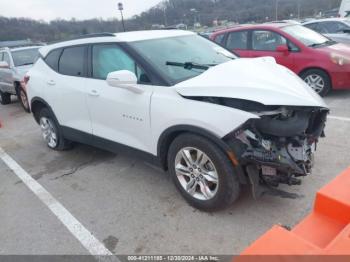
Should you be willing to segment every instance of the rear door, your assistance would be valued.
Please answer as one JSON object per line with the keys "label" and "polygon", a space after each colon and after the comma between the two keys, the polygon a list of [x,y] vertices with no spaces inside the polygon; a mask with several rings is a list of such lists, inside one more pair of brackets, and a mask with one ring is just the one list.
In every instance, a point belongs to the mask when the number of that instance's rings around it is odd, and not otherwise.
{"label": "rear door", "polygon": [[249,48],[249,33],[248,29],[243,31],[239,31],[229,32],[226,39],[225,43],[225,47],[230,50],[242,57],[250,57],[251,55]]}
{"label": "rear door", "polygon": [[45,59],[46,63],[53,69],[46,72],[46,95],[48,102],[52,108],[61,126],[68,128],[68,132],[75,133],[77,130],[88,134],[92,134],[91,123],[87,107],[86,101],[87,51],[87,46],[82,45],[80,46],[74,46],[52,51]]}

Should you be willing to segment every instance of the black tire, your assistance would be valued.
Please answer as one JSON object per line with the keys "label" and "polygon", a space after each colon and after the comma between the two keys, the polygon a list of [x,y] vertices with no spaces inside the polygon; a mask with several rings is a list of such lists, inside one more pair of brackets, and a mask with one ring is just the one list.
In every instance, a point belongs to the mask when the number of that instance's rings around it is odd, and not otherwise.
{"label": "black tire", "polygon": [[[216,144],[205,138],[194,134],[187,133],[178,136],[172,143],[168,152],[168,165],[170,174],[178,190],[190,205],[198,209],[205,211],[215,211],[223,209],[229,206],[239,197],[240,191],[240,184],[237,176],[234,171],[232,163],[227,156]],[[201,200],[196,198],[186,191],[179,180],[175,170],[175,163],[177,154],[183,149],[189,147],[198,149],[207,155],[215,167],[218,179],[218,187],[214,196],[210,199]],[[200,192],[200,186],[196,189]]]}
{"label": "black tire", "polygon": [[316,89],[312,87],[318,94],[323,97],[327,95],[332,88],[332,85],[331,80],[329,76],[325,71],[318,69],[311,69],[304,72],[299,76],[302,78],[306,83],[308,78],[313,76],[317,76],[321,78],[324,84],[324,87],[320,90],[315,90]]}
{"label": "black tire", "polygon": [[[40,110],[39,117],[39,124],[41,129],[45,118],[45,123],[47,119],[48,120],[50,124],[50,126],[52,130],[56,135],[56,141],[55,145],[50,144],[49,142],[44,139],[46,143],[49,148],[57,151],[61,151],[70,149],[72,147],[72,143],[64,138],[62,134],[62,132],[59,127],[59,125],[55,117],[48,108],[45,107]],[[42,129],[43,136],[44,138],[44,133]]]}
{"label": "black tire", "polygon": [[0,91],[0,104],[5,105],[10,104],[11,102],[11,94]]}
{"label": "black tire", "polygon": [[28,99],[26,92],[20,85],[21,84],[17,84],[16,87],[16,93],[19,101],[25,112],[30,113],[30,109]]}

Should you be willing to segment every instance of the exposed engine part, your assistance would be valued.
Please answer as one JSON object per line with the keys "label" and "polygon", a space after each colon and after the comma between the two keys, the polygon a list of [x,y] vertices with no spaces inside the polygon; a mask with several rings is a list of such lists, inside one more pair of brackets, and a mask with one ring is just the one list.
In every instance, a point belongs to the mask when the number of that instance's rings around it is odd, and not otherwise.
{"label": "exposed engine part", "polygon": [[284,116],[280,116],[271,118],[270,116],[265,116],[260,119],[256,122],[256,127],[260,132],[264,134],[271,135],[279,137],[289,137],[297,135],[302,135],[308,127],[309,125],[310,112],[299,111],[301,112],[297,112],[292,116],[286,119]]}
{"label": "exposed engine part", "polygon": [[[270,111],[268,116],[264,115],[260,119],[256,119],[249,121],[239,129],[229,135],[225,139],[234,150],[240,162],[244,166],[255,165],[259,172],[259,181],[274,187],[278,186],[279,184],[300,185],[302,181],[296,177],[311,175],[314,159],[313,157],[318,139],[323,132],[328,111],[320,109],[307,109],[303,108],[298,110],[285,108],[274,112]],[[249,176],[250,182],[254,181]]]}
{"label": "exposed engine part", "polygon": [[219,97],[186,97],[189,99],[221,105],[252,113],[260,117],[257,119],[251,119],[242,126],[228,135],[224,138],[225,142],[232,148],[243,168],[253,165],[257,168],[259,179],[252,179],[251,176],[257,172],[246,172],[250,181],[256,183],[257,180],[271,186],[277,186],[282,183],[290,185],[298,185],[302,182],[297,177],[309,175],[311,174],[314,161],[314,154],[319,137],[325,137],[324,130],[326,121],[329,110],[325,108],[315,107],[307,107],[287,106],[271,105],[267,106],[257,102],[240,99]]}

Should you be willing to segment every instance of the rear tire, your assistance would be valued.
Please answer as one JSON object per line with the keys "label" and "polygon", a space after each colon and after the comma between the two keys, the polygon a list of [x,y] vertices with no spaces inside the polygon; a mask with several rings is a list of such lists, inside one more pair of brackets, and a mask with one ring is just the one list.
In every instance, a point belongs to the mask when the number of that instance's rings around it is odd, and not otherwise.
{"label": "rear tire", "polygon": [[21,84],[17,84],[16,87],[16,93],[19,101],[25,111],[25,112],[30,113],[30,109],[28,99],[26,92],[20,85]]}
{"label": "rear tire", "polygon": [[11,94],[0,91],[0,104],[5,105],[10,104],[11,102]]}
{"label": "rear tire", "polygon": [[323,97],[327,95],[330,90],[332,89],[332,85],[331,80],[327,73],[322,70],[318,69],[311,69],[302,73],[300,76],[305,82],[321,96]]}
{"label": "rear tire", "polygon": [[232,163],[221,149],[215,144],[206,138],[192,134],[184,134],[177,137],[172,143],[168,152],[168,165],[171,176],[177,188],[189,204],[198,209],[205,211],[214,211],[223,209],[229,206],[238,198],[240,191],[240,184],[234,170]]}
{"label": "rear tire", "polygon": [[56,120],[56,119],[49,109],[48,109],[44,107],[40,110],[39,117],[39,123],[42,133],[43,138],[49,148],[54,150],[61,151],[69,149],[72,147],[72,143],[64,138],[60,129],[59,125]]}

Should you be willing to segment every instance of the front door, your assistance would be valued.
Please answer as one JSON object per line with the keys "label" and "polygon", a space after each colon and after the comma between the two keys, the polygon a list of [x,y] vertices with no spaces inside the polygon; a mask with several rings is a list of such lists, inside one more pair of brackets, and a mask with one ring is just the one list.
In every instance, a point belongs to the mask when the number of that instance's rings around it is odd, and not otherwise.
{"label": "front door", "polygon": [[[251,57],[259,57],[270,56],[275,58],[277,63],[286,67],[295,72],[295,54],[298,50],[298,48],[286,39],[286,38],[275,32],[267,30],[253,30],[251,38]],[[281,52],[276,49],[280,46],[287,46],[290,50],[286,52]]]}
{"label": "front door", "polygon": [[[150,108],[150,102],[153,89],[151,85],[147,85],[149,80],[146,74],[126,52],[116,44],[97,44],[92,46],[92,78],[88,80],[87,89],[88,94],[87,99],[88,106],[91,117],[93,134],[96,140],[102,139],[107,140],[139,149],[143,151],[148,151],[151,135]],[[116,87],[109,86],[106,81],[108,73],[120,70],[128,70],[136,74],[138,81],[144,92],[142,93],[135,93],[131,91]]]}

